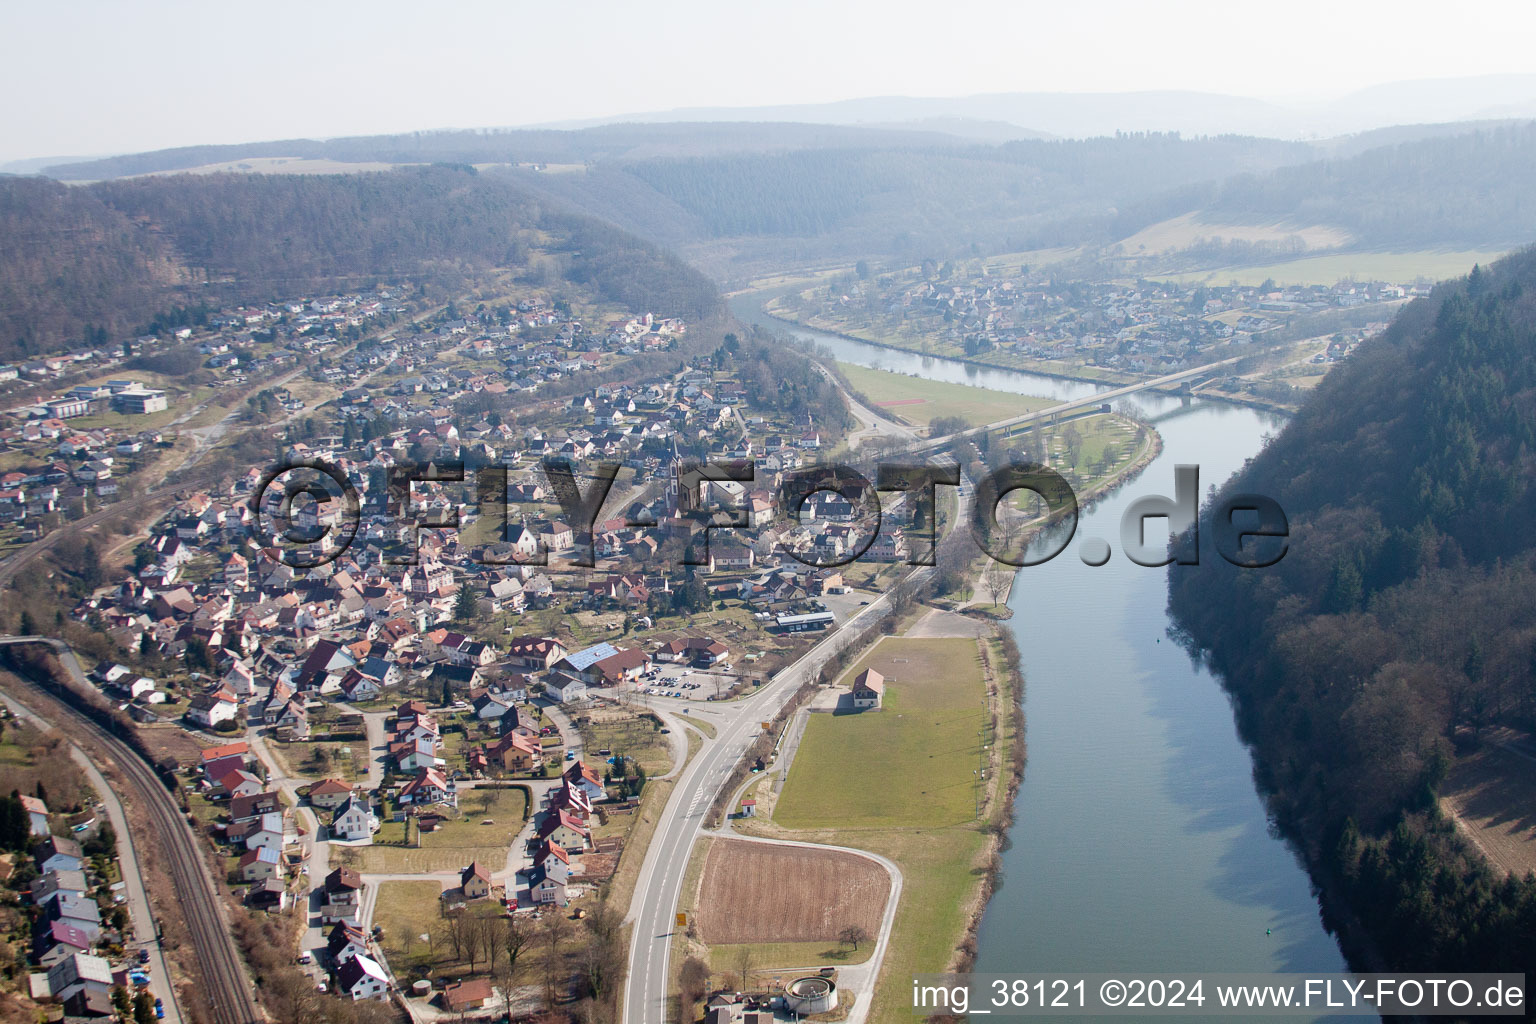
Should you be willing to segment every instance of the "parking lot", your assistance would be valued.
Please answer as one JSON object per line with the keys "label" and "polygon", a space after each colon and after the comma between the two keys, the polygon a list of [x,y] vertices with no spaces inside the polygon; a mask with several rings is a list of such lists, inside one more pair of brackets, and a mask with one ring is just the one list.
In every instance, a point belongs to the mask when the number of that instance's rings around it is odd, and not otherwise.
{"label": "parking lot", "polygon": [[685,665],[657,664],[647,675],[634,685],[635,692],[656,696],[669,696],[682,699],[705,701],[722,697],[741,678],[741,674],[733,670],[720,670],[702,669]]}

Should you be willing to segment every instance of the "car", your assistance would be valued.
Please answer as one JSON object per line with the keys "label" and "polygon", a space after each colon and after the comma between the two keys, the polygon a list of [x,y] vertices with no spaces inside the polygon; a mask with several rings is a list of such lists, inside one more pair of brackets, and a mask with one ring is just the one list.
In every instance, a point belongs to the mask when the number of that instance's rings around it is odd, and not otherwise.
{"label": "car", "polygon": [[166,1015],[163,1005],[158,999],[154,1008],[154,1012],[156,1019],[164,1019]]}
{"label": "car", "polygon": [[665,727],[660,730],[661,734],[670,734],[671,730]]}
{"label": "car", "polygon": [[144,947],[139,950],[138,959],[140,963],[149,963],[151,956],[150,951],[148,947]]}
{"label": "car", "polygon": [[576,756],[574,750],[567,750],[565,754],[565,761],[574,760]]}
{"label": "car", "polygon": [[312,954],[308,951],[304,951],[299,954],[296,959],[297,964],[307,965],[313,962]]}
{"label": "car", "polygon": [[328,992],[328,987],[326,982],[322,981],[317,983],[315,990],[321,994]]}

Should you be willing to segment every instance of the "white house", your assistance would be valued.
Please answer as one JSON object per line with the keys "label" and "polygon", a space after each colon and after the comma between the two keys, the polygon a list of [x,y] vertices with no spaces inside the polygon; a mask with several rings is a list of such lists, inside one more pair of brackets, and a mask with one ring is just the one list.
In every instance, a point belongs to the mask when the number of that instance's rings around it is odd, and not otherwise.
{"label": "white house", "polygon": [[214,728],[221,722],[235,720],[238,709],[238,699],[223,688],[210,693],[198,694],[190,703],[187,713],[188,720],[197,725],[207,728]]}
{"label": "white house", "polygon": [[852,693],[853,706],[857,709],[880,708],[884,691],[884,678],[880,673],[872,669],[866,669],[855,678]]}
{"label": "white house", "polygon": [[379,964],[366,955],[355,955],[342,964],[338,972],[338,984],[341,990],[345,992],[354,1000],[384,998],[388,991],[388,982]]}
{"label": "white house", "polygon": [[571,676],[561,675],[554,675],[546,682],[546,694],[560,703],[569,703],[584,698],[587,692],[587,684],[581,680]]}
{"label": "white house", "polygon": [[363,800],[353,797],[338,807],[331,824],[331,837],[347,841],[370,840],[377,824],[377,820]]}

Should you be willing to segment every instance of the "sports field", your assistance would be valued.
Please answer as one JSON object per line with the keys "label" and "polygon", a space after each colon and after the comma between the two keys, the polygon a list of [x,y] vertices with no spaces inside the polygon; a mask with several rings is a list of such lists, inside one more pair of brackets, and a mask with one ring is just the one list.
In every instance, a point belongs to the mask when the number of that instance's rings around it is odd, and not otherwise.
{"label": "sports field", "polygon": [[975,814],[977,760],[985,690],[976,643],[973,639],[885,639],[842,677],[846,687],[858,672],[872,667],[886,678],[884,708],[847,714],[811,714],[773,817],[777,824],[787,829],[933,828],[970,821]]}
{"label": "sports field", "polygon": [[966,386],[839,362],[837,367],[853,388],[874,404],[877,410],[892,413],[916,426],[925,426],[935,418],[961,416],[971,425],[980,425],[1056,404],[1054,400]]}

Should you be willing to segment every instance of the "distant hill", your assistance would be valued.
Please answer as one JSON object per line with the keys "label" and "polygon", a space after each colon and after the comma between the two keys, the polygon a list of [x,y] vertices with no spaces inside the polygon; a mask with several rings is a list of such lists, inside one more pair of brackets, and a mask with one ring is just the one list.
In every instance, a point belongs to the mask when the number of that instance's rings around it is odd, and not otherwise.
{"label": "distant hill", "polygon": [[[955,120],[940,111],[914,121],[857,126],[776,122],[617,124],[587,129],[433,133],[169,150],[49,168],[71,179],[139,176],[195,167],[287,175],[447,162],[481,167],[481,177],[548,209],[595,217],[671,250],[718,281],[737,283],[766,272],[867,260],[907,264],[926,259],[1061,247],[1082,249],[1085,274],[1102,257],[1100,272],[1132,273],[1213,268],[1274,260],[1295,249],[1294,238],[1333,239],[1353,249],[1510,248],[1536,239],[1536,205],[1524,184],[1536,150],[1536,121],[1404,125],[1312,143],[1229,135],[1190,138],[1162,133],[1129,133],[1084,139],[1013,138],[1002,142],[960,137],[1009,134],[1005,121]],[[1209,238],[1190,238],[1165,258],[1147,259],[1138,245],[1114,246],[1177,219],[1222,227]],[[884,101],[859,101],[843,114],[899,114]],[[1261,225],[1274,243],[1245,243],[1251,225]]]}
{"label": "distant hill", "polygon": [[1399,125],[1406,121],[1439,122],[1536,117],[1536,74],[1415,80],[1381,84],[1331,99],[1316,101],[1281,101],[1203,92],[1166,90],[1106,93],[1039,92],[986,94],[958,97],[867,97],[823,103],[741,107],[684,108],[541,126],[573,129],[620,122],[649,123],[684,121],[782,121],[850,125],[917,123],[939,119],[1000,122],[1053,137],[1084,138],[1127,132],[1177,132],[1187,135],[1247,135],[1294,139],[1324,139]]}
{"label": "distant hill", "polygon": [[[1321,383],[1299,414],[1221,492],[1258,493],[1279,501],[1290,521],[1289,551],[1276,566],[1247,570],[1230,567],[1210,550],[1210,511],[1200,526],[1206,545],[1200,566],[1174,566],[1170,578],[1170,606],[1180,624],[1222,672],[1275,815],[1304,852],[1355,963],[1383,970],[1520,970],[1536,956],[1536,880],[1499,880],[1441,816],[1435,797],[1456,759],[1473,754],[1494,729],[1536,730],[1536,445],[1536,250],[1526,250],[1416,301]],[[1527,806],[1488,809],[1501,820],[1530,813]]]}
{"label": "distant hill", "polygon": [[1203,210],[1214,219],[1271,220],[1284,217],[1305,224],[1324,224],[1346,229],[1367,247],[1433,247],[1451,245],[1520,245],[1536,239],[1536,197],[1528,185],[1536,157],[1536,122],[1526,122],[1474,132],[1427,138],[1374,148],[1345,159],[1319,161],[1232,179],[1220,184]]}
{"label": "distant hill", "polygon": [[699,319],[721,310],[713,283],[655,245],[589,217],[551,209],[506,179],[478,175],[471,169],[427,167],[368,174],[311,176],[214,175],[153,177],[73,188],[40,178],[0,177],[0,361],[79,344],[83,338],[126,332],[179,304],[259,301],[340,290],[380,281],[420,284],[451,294],[479,276],[499,269],[536,278],[542,285],[581,288],[623,307]]}
{"label": "distant hill", "polygon": [[577,130],[503,129],[416,132],[396,135],[347,137],[327,140],[301,139],[177,148],[46,166],[42,173],[61,180],[89,181],[197,168],[245,159],[280,157],[363,163],[577,164],[820,148],[963,145],[967,140],[941,131],[854,127],[821,124],[715,123],[679,123],[661,124],[613,124]]}

